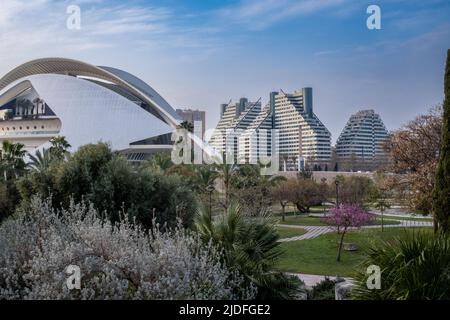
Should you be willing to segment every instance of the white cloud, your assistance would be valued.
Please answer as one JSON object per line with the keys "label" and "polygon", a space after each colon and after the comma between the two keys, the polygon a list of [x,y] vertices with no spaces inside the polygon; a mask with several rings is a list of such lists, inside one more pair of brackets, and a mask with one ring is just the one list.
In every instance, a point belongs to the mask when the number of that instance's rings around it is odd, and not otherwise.
{"label": "white cloud", "polygon": [[[73,57],[83,53],[91,56],[95,51],[113,48],[117,52],[125,52],[133,50],[169,50],[175,48],[188,49],[183,53],[185,58],[191,55],[197,59],[196,51],[211,52],[215,40],[213,34],[218,31],[204,30],[192,26],[185,28],[183,19],[188,19],[166,7],[156,6],[127,4],[123,5],[112,5],[109,1],[97,0],[1,0],[0,17],[0,56],[2,60],[0,67],[0,73],[4,73],[13,66],[26,60],[47,56],[56,56]],[[66,22],[69,16],[66,11],[68,5],[79,4],[81,8],[81,30],[69,30],[66,26]]]}
{"label": "white cloud", "polygon": [[243,24],[247,26],[251,29],[264,29],[278,22],[298,16],[312,14],[328,8],[333,8],[346,2],[346,0],[260,0],[243,0],[237,5],[224,8],[218,11],[218,15],[234,22]]}

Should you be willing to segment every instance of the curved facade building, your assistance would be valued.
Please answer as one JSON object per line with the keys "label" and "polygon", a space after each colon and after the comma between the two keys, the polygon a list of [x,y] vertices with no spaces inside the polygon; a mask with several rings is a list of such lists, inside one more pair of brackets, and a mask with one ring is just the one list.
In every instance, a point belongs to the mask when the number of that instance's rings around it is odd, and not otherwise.
{"label": "curved facade building", "polygon": [[386,155],[383,149],[383,142],[388,138],[388,132],[381,118],[374,110],[370,109],[371,110],[362,110],[357,112],[351,116],[339,137],[336,144],[336,154],[342,159],[354,157],[353,158],[371,162],[378,158],[384,158]]}
{"label": "curved facade building", "polygon": [[45,58],[31,61],[17,67],[0,79],[0,141],[7,140],[24,143],[28,151],[44,146],[51,137],[58,135],[65,136],[74,151],[83,144],[101,141],[110,143],[113,149],[125,152],[131,160],[143,160],[151,153],[172,148],[171,133],[181,121],[173,108],[152,88],[142,80],[124,71],[109,67],[98,67],[79,61],[62,58]]}

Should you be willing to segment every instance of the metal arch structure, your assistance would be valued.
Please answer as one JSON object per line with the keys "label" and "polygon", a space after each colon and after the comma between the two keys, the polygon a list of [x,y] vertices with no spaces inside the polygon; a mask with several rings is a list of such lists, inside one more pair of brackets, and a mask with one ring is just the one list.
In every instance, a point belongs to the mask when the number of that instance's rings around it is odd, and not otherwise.
{"label": "metal arch structure", "polygon": [[121,70],[109,67],[100,67],[76,60],[65,58],[43,58],[27,62],[13,69],[0,79],[0,92],[13,83],[20,79],[35,75],[50,74],[57,74],[71,76],[88,77],[103,80],[119,86],[130,92],[153,108],[153,110],[169,125],[174,129],[179,125],[180,121],[179,117],[174,110],[165,99],[160,96],[156,91],[143,81],[135,76]]}

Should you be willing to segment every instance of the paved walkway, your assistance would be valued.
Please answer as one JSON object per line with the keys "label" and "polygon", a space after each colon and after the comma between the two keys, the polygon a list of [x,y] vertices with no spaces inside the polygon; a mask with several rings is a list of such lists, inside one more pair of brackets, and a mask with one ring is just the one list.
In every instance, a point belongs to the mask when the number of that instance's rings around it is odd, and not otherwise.
{"label": "paved walkway", "polygon": [[303,240],[308,239],[315,238],[326,233],[334,232],[335,230],[332,228],[328,226],[306,226],[288,225],[280,224],[277,226],[289,228],[294,228],[307,230],[307,232],[306,233],[299,236],[292,237],[281,239],[280,238],[279,242],[285,242]]}
{"label": "paved walkway", "polygon": [[[325,280],[326,277],[330,279],[331,280],[335,280],[337,276],[331,276],[315,275],[311,274],[293,273],[285,273],[291,275],[292,275],[297,277],[304,282],[305,286],[310,287],[312,287],[324,280]],[[348,281],[352,281],[354,279],[349,277],[344,277],[344,279]]]}
{"label": "paved walkway", "polygon": [[[277,224],[281,227],[303,229],[308,231],[306,233],[299,236],[292,237],[280,239],[279,242],[283,242],[298,241],[302,240],[315,238],[321,235],[328,233],[335,232],[336,230],[335,228],[328,226],[307,226],[295,225]],[[396,220],[402,223],[394,225],[384,225],[384,228],[388,228],[401,227],[405,228],[414,227],[432,227],[434,223],[427,221],[420,221],[400,220]],[[381,228],[381,225],[372,225],[368,226],[362,226],[361,229],[366,229]],[[349,228],[349,230],[354,230],[358,228]],[[396,219],[391,218],[388,220],[394,220]]]}

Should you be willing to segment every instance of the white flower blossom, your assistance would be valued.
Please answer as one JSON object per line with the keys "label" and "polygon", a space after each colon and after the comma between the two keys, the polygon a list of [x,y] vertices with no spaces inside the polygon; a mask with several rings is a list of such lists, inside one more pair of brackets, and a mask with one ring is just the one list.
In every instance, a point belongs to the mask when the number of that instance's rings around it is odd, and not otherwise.
{"label": "white flower blossom", "polygon": [[[253,299],[257,290],[253,287],[245,287],[239,274],[229,271],[220,261],[220,253],[211,245],[205,246],[197,235],[181,228],[161,233],[158,225],[147,233],[129,221],[124,220],[114,225],[101,219],[95,209],[85,203],[76,204],[72,203],[67,210],[57,211],[52,208],[49,201],[43,201],[36,197],[31,202],[29,208],[13,219],[5,221],[0,227],[0,299]],[[80,266],[81,273],[81,289],[68,289],[66,282],[68,276],[65,271],[68,265]]]}

